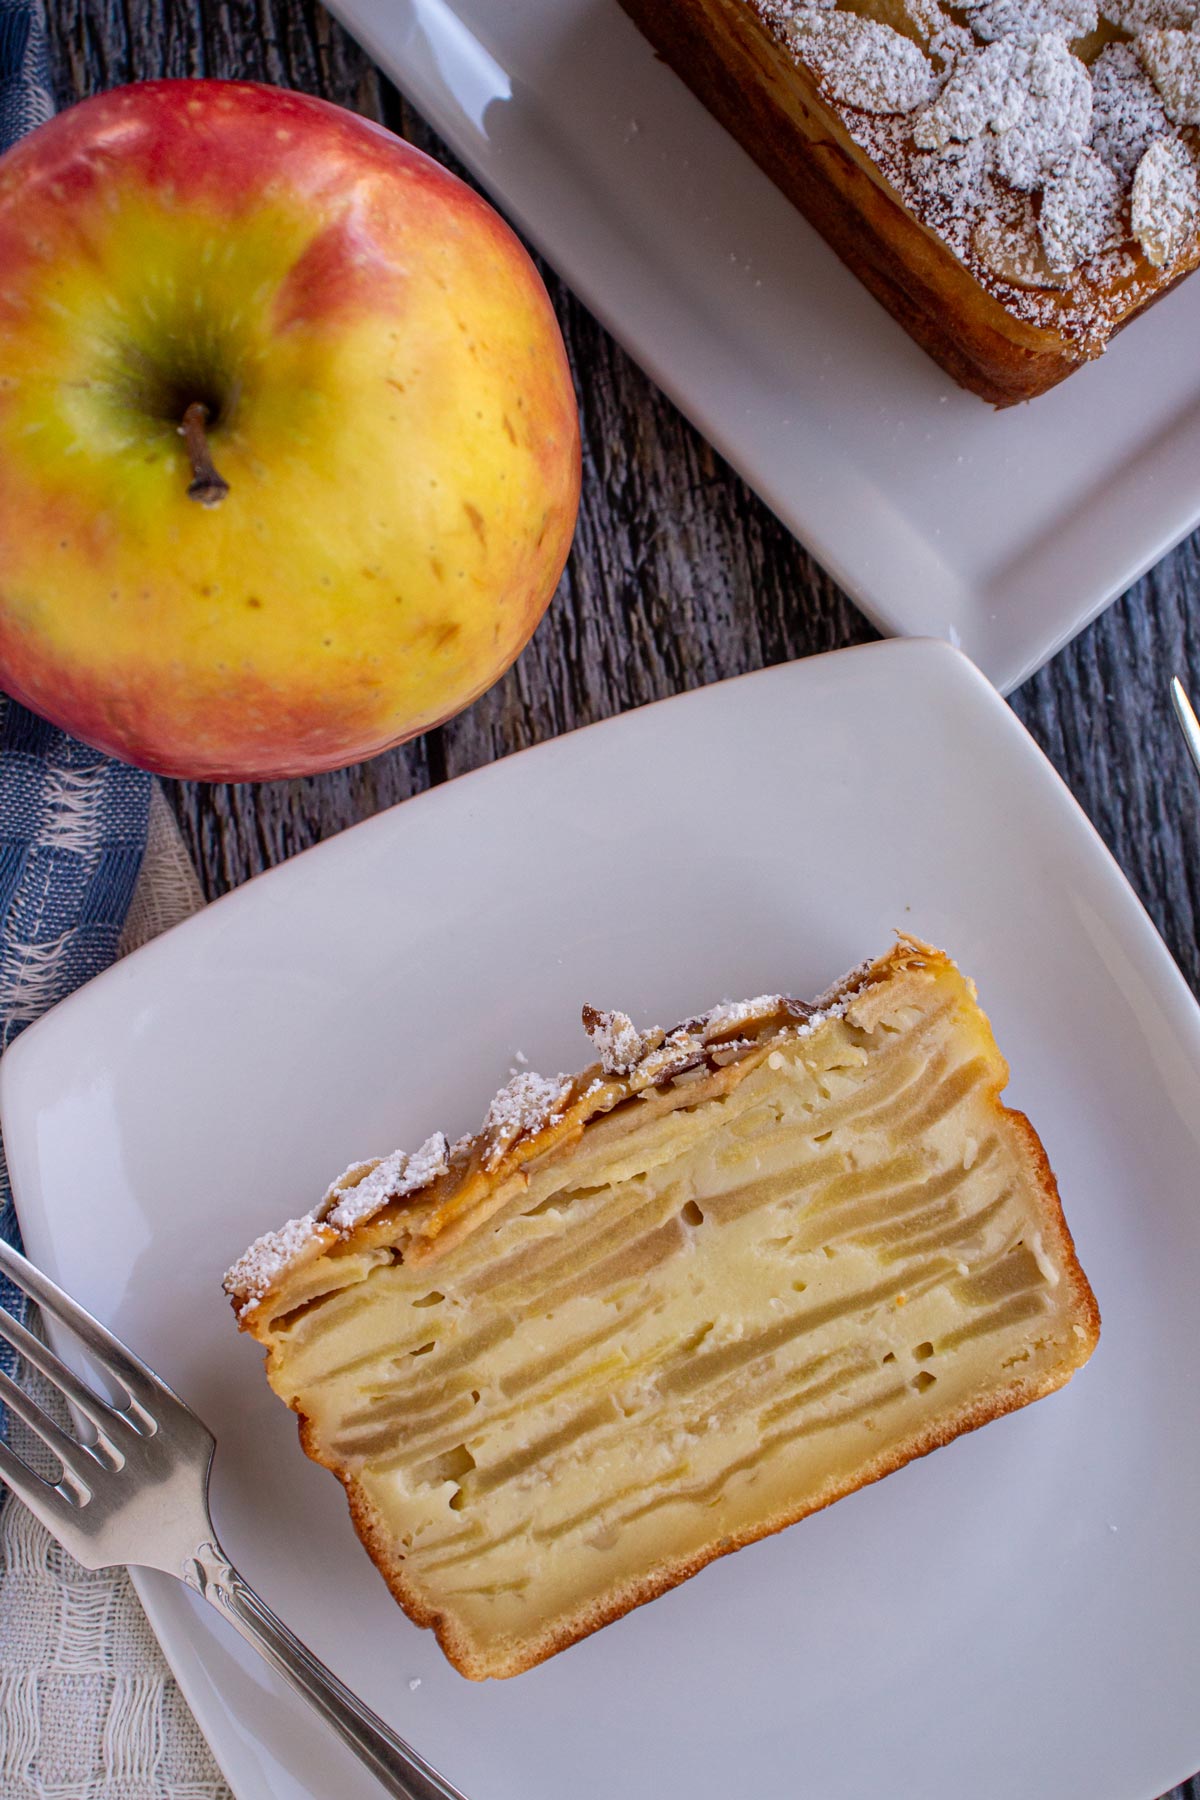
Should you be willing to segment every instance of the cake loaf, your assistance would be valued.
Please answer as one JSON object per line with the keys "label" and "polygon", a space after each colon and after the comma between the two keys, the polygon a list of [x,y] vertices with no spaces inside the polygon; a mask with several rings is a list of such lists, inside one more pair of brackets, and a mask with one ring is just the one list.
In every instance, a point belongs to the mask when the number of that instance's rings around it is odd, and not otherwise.
{"label": "cake loaf", "polygon": [[254,1244],[225,1278],[240,1324],[265,1346],[270,1384],[300,1416],[303,1448],[343,1481],[356,1529],[402,1607],[469,1677],[512,1676],[700,1570],[711,1559],[778,1530],[964,1432],[1060,1387],[1093,1351],[1100,1325],[1040,1142],[1025,1118],[999,1103],[1008,1072],[970,986],[947,957],[911,939],[810,1006],[774,995],[718,1008],[671,1031],[638,1031],[626,1015],[584,1009],[597,1060],[579,1076],[517,1075],[492,1103],[481,1131],[451,1147],[437,1134],[418,1151],[354,1165],[311,1212]]}
{"label": "cake loaf", "polygon": [[620,0],[653,44],[903,326],[961,384],[1000,406],[1036,396],[1103,351],[1112,336],[1200,261],[1200,181],[1196,160],[1200,99],[1198,0],[930,0]]}

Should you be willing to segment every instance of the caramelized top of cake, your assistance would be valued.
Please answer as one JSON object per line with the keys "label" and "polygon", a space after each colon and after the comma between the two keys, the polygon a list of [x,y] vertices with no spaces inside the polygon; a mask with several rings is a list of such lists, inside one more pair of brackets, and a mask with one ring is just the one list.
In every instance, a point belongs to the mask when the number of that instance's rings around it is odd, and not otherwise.
{"label": "caramelized top of cake", "polygon": [[[449,1145],[443,1132],[434,1133],[414,1154],[402,1151],[350,1165],[311,1211],[258,1238],[228,1271],[223,1282],[243,1325],[251,1325],[259,1305],[280,1293],[299,1293],[316,1258],[351,1244],[404,1244],[408,1262],[421,1262],[446,1249],[529,1181],[525,1165],[555,1149],[560,1152],[578,1139],[586,1123],[636,1094],[671,1086],[697,1069],[735,1070],[760,1042],[782,1029],[793,1035],[806,1034],[843,1010],[856,988],[872,979],[865,965],[812,1005],[776,994],[738,1003],[723,1003],[669,1031],[657,1027],[638,1032],[625,1014],[583,1006],[583,1024],[601,1058],[578,1075],[543,1076],[531,1070],[519,1072],[493,1097],[479,1132]],[[904,940],[897,954],[923,952],[914,941]]]}

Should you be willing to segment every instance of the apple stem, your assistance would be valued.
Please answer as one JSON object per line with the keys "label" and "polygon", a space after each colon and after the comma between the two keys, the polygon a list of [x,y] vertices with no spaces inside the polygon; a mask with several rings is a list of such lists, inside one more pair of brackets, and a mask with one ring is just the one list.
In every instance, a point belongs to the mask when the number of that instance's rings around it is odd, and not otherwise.
{"label": "apple stem", "polygon": [[194,402],[187,407],[179,430],[184,439],[186,450],[191,464],[193,478],[187,490],[188,497],[207,507],[215,506],[229,493],[229,485],[214,467],[205,430],[210,416],[208,407],[203,402]]}

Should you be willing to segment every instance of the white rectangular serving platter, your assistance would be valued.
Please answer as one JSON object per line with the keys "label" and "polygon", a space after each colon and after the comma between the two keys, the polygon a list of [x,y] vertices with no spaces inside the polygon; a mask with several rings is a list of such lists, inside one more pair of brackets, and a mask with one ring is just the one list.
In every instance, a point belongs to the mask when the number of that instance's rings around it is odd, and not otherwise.
{"label": "white rectangular serving platter", "polygon": [[[387,811],[247,885],[112,968],[25,1033],[0,1061],[0,1116],[28,1252],[159,1368],[217,1433],[212,1504],[219,1532],[249,1579],[326,1661],[474,1800],[802,1800],[1019,1800],[1150,1800],[1200,1765],[1200,1573],[1194,1504],[1200,1488],[1200,1014],[1131,890],[1062,784],[984,677],[944,644],[890,642],[769,670],[661,703],[509,758]],[[889,941],[898,926],[946,946],[975,978],[1013,1072],[1009,1097],[1041,1130],[1105,1324],[1098,1353],[1069,1388],[736,1555],[514,1682],[468,1684],[396,1607],[351,1532],[339,1486],[299,1452],[293,1418],[267,1390],[256,1345],[237,1333],[219,1277],[252,1236],[310,1207],[334,1174],[357,1157],[472,1128],[520,1053],[542,1070],[577,1067],[588,1052],[577,1018],[583,1000],[668,1023],[718,999],[780,989],[808,995]],[[373,1783],[218,1619],[169,1578],[139,1577],[153,1625],[240,1800],[374,1800]]]}
{"label": "white rectangular serving platter", "polygon": [[886,633],[945,637],[961,645],[1003,693],[1019,684],[1200,521],[1200,280],[1186,282],[1117,340],[1105,356],[1038,401],[999,413],[957,387],[903,332],[642,38],[614,0],[332,0],[332,8],[591,309]]}

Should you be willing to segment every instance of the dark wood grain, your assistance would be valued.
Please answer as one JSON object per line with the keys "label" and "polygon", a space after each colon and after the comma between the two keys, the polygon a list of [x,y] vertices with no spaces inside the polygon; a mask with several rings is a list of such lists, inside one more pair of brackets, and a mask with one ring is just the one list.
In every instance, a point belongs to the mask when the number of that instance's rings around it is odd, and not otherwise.
{"label": "dark wood grain", "polygon": [[[583,421],[584,481],[578,536],[556,600],[518,665],[469,711],[421,741],[334,776],[251,787],[172,785],[169,793],[209,896],[416,791],[523,746],[653,699],[776,662],[870,639],[875,633],[828,577],[554,277],[544,270],[568,346]],[[1016,694],[1013,707],[1054,763],[1117,856],[1195,991],[1200,993],[1200,788],[1170,714],[1167,681],[1177,671],[1200,693],[1200,538],[1192,538]],[[124,81],[166,74],[242,76],[295,86],[380,118],[454,167],[453,159],[319,6],[304,0],[57,0],[50,10],[57,85],[62,104]],[[1200,1800],[1200,1779],[1174,1790],[1173,1800]]]}

